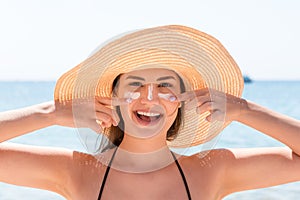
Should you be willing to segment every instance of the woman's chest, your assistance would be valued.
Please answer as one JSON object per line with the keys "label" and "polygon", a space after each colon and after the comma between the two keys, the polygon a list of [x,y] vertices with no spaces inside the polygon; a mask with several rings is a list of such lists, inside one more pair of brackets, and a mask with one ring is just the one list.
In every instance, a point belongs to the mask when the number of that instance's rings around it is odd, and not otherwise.
{"label": "woman's chest", "polygon": [[102,179],[104,178],[105,170],[92,170],[97,173],[82,172],[81,176],[75,180],[76,184],[75,191],[73,198],[75,200],[97,199],[102,185],[103,189],[101,196],[101,199],[108,200],[116,199],[120,200],[124,200],[128,199],[132,200],[136,199],[140,200],[157,199],[181,199],[179,200],[189,199],[188,194],[189,192],[193,200],[200,199],[214,200],[217,199],[217,195],[220,188],[220,173],[212,167],[207,168],[199,166],[187,165],[183,163],[182,169],[183,173],[180,173],[180,171],[176,165],[171,165],[161,170],[147,173],[128,173],[111,169],[107,175],[106,180]]}
{"label": "woman's chest", "polygon": [[167,173],[158,173],[136,174],[129,174],[111,173],[105,184],[104,189],[102,195],[103,199],[122,199],[126,200],[141,199],[145,200],[162,199],[168,200],[169,199],[188,199],[188,189],[185,185],[179,172],[172,170]]}
{"label": "woman's chest", "polygon": [[183,176],[176,167],[175,169],[171,169],[166,172],[158,173],[137,174],[133,174],[118,172],[111,170],[107,177],[106,181],[104,183],[102,177],[100,177],[96,180],[91,180],[87,182],[99,182],[93,186],[95,187],[84,187],[86,195],[91,197],[90,199],[97,199],[100,192],[101,185],[103,187],[101,199],[108,200],[116,199],[119,200],[128,200],[126,199],[135,200],[162,199],[166,200],[171,199],[189,200],[189,194],[193,200],[198,199],[216,199],[216,185],[213,180],[215,179],[213,175],[197,174],[194,173],[192,177],[188,172]]}

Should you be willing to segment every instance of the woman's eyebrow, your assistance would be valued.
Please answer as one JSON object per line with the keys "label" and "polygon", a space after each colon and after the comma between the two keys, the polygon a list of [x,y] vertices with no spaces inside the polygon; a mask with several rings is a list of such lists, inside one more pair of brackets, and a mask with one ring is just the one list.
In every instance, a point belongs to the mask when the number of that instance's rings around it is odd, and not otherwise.
{"label": "woman's eyebrow", "polygon": [[133,76],[131,75],[125,78],[127,79],[125,80],[129,79],[133,79],[145,81],[145,79],[141,77],[137,76]]}
{"label": "woman's eyebrow", "polygon": [[[130,79],[132,79],[144,81],[146,80],[142,77],[130,75],[124,79],[127,79],[125,80]],[[174,76],[165,76],[157,78],[157,81],[160,81],[170,79],[176,80]]]}
{"label": "woman's eyebrow", "polygon": [[165,77],[161,77],[156,80],[158,81],[167,80],[168,79],[172,79],[176,80],[175,77],[171,76],[163,76]]}

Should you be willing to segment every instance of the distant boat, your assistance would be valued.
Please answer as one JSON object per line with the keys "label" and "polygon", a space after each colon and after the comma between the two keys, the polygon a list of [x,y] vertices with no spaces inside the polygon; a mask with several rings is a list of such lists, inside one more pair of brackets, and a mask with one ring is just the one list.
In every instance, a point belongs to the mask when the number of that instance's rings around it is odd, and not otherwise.
{"label": "distant boat", "polygon": [[253,81],[249,76],[245,75],[243,77],[244,79],[244,83],[252,83]]}

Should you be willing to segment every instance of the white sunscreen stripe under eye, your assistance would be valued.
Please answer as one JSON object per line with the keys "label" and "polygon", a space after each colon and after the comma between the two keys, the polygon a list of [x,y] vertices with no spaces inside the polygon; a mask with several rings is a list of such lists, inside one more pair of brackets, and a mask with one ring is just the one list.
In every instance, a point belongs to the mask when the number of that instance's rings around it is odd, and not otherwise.
{"label": "white sunscreen stripe under eye", "polygon": [[126,101],[129,103],[133,102],[131,101],[137,99],[140,97],[140,92],[126,92],[125,95]]}
{"label": "white sunscreen stripe under eye", "polygon": [[162,93],[158,93],[158,97],[165,99],[169,101],[173,102],[177,99],[173,94],[167,93],[166,94]]}
{"label": "white sunscreen stripe under eye", "polygon": [[148,96],[147,97],[149,101],[153,100],[153,84],[150,84],[148,87]]}

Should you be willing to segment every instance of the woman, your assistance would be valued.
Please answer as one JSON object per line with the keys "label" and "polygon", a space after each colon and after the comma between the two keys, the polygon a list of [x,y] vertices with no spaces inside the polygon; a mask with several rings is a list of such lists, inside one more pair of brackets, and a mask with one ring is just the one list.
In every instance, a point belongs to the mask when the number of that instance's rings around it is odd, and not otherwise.
{"label": "woman", "polygon": [[[52,125],[58,125],[76,127],[89,148],[92,142],[98,146],[92,151],[93,155],[62,149],[46,148],[7,144],[0,144],[0,180],[4,182],[49,190],[62,195],[67,199],[220,199],[233,192],[276,185],[300,180],[300,148],[299,121],[274,112],[241,98],[243,84],[241,74],[237,65],[225,49],[216,39],[202,32],[184,26],[164,26],[138,31],[121,37],[107,44],[85,61],[62,76],[57,83],[54,102],[49,102],[18,110],[1,113],[0,142]],[[256,129],[286,144],[288,148],[230,149],[207,149],[191,156],[184,155],[189,147],[209,144],[232,121],[237,121]],[[90,140],[88,136],[95,133],[99,136],[99,140]]]}

